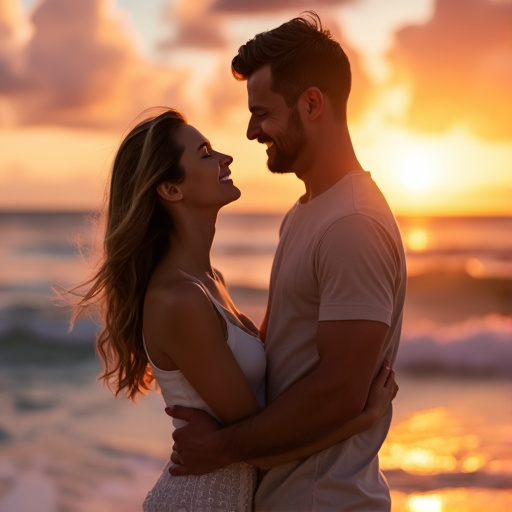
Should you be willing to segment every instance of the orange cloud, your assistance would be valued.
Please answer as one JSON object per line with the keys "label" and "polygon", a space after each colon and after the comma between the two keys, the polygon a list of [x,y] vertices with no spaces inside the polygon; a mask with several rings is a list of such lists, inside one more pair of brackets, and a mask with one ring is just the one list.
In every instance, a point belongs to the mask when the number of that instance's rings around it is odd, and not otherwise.
{"label": "orange cloud", "polygon": [[[242,24],[250,6],[255,10],[264,10],[268,2],[248,3],[245,7],[237,2],[231,6],[230,2],[199,3],[180,1],[168,8],[166,18],[174,35],[159,46],[162,51],[169,54],[177,48],[188,48],[206,52],[204,58],[212,61],[212,51],[215,51],[216,70],[204,76],[205,81],[201,97],[208,97],[208,103],[202,111],[204,115],[209,114],[210,122],[229,121],[231,114],[247,110],[247,100],[244,86],[234,81],[230,73],[230,64],[239,46],[255,35],[255,33],[247,33],[244,40],[233,40],[231,27]],[[360,55],[345,41],[334,16],[324,14],[321,19],[325,27],[329,28],[336,40],[340,41],[350,60],[353,77],[353,86],[349,104],[350,121],[358,120],[367,106],[373,91],[369,76],[362,68]],[[268,20],[265,25],[267,29],[276,27],[291,17],[276,16],[276,21]],[[273,2],[286,12],[287,2]],[[325,0],[322,4],[331,5],[344,2]]]}
{"label": "orange cloud", "polygon": [[[167,65],[157,66],[146,61],[136,45],[137,36],[131,30],[128,16],[110,0],[90,0],[79,2],[64,0],[40,0],[29,19],[23,18],[19,0],[0,0],[0,125],[45,125],[110,129],[124,128],[144,109],[157,105],[167,105],[183,110],[190,119],[199,119],[202,126],[215,126],[231,120],[246,111],[246,95],[244,86],[236,82],[230,74],[230,62],[240,44],[236,28],[243,21],[240,15],[228,13],[212,13],[212,3],[180,1],[172,4],[166,15],[170,31],[175,36],[161,43],[162,57],[170,57]],[[350,102],[351,120],[355,119],[364,107],[369,92],[369,81],[359,64],[359,57],[349,46],[343,44],[351,59],[355,84]],[[332,29],[338,40],[344,41],[336,24],[323,16],[325,25]],[[196,50],[186,61],[178,56],[188,49]]]}
{"label": "orange cloud", "polygon": [[172,3],[166,10],[165,18],[169,25],[172,35],[160,43],[159,49],[165,52],[171,50],[178,48],[192,48],[202,50],[214,50],[226,47],[228,43],[222,29],[222,23],[219,23],[219,18],[209,13],[209,7],[208,2],[191,2],[187,0],[183,0]]}
{"label": "orange cloud", "polygon": [[2,90],[13,90],[17,85],[16,76],[18,72],[20,56],[24,38],[27,34],[28,30],[28,26],[24,22],[20,6],[16,0],[0,0],[0,95]]}
{"label": "orange cloud", "polygon": [[465,126],[478,136],[487,139],[512,139],[512,29],[512,4],[508,1],[484,0],[436,0],[434,16],[425,25],[405,27],[396,34],[395,43],[389,57],[395,81],[407,83],[410,90],[410,101],[406,114],[406,121],[410,127],[423,132],[441,132],[458,125]]}
{"label": "orange cloud", "polygon": [[160,45],[160,49],[165,50],[181,47],[200,48],[209,50],[220,47],[224,47],[226,43],[225,39],[218,28],[210,24],[203,23],[196,20],[191,20],[179,27],[179,33],[177,37],[167,41],[163,41]]}
{"label": "orange cloud", "polygon": [[[66,0],[43,0],[35,10],[30,21],[32,28],[32,36],[8,64],[2,57],[13,40],[12,36],[0,38],[0,97],[8,100],[13,114],[14,121],[20,124],[37,124],[96,127],[114,127],[123,126],[139,111],[154,104],[163,103],[172,98],[175,106],[186,109],[187,103],[181,89],[187,77],[184,71],[157,68],[145,62],[135,47],[134,40],[120,11],[114,9],[108,0],[89,0],[85,2],[70,2]],[[12,34],[16,28],[3,10],[0,10],[0,34],[8,32],[1,29],[9,19]]]}
{"label": "orange cloud", "polygon": [[[243,13],[254,12],[262,13],[280,11],[289,9],[293,9],[298,12],[301,10],[307,10],[312,9],[312,2],[309,0],[259,0],[256,2],[253,0],[216,0],[212,5],[212,11]],[[334,6],[348,3],[355,0],[316,0],[314,9],[320,6]]]}
{"label": "orange cloud", "polygon": [[342,31],[337,23],[332,19],[322,19],[323,26],[330,30],[335,40],[339,41],[343,49],[349,58],[352,76],[352,86],[348,104],[348,117],[350,122],[354,122],[359,120],[369,107],[371,101],[376,93],[376,86],[362,66],[362,60],[359,54],[344,38]]}

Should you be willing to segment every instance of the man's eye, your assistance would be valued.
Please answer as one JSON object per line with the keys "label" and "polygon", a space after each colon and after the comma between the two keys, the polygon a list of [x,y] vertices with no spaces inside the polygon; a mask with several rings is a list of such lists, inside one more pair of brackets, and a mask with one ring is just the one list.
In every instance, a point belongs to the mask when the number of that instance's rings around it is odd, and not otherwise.
{"label": "man's eye", "polygon": [[208,149],[206,148],[205,147],[205,151],[202,158],[207,158],[212,156]]}

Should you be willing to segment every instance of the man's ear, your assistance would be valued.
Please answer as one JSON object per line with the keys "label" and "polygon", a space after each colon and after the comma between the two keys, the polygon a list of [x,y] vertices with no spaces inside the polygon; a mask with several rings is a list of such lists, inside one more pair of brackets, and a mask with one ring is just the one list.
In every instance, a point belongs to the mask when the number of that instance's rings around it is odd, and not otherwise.
{"label": "man's ear", "polygon": [[169,182],[163,182],[157,185],[157,192],[160,197],[167,201],[173,202],[181,200],[183,198],[183,194],[178,186]]}
{"label": "man's ear", "polygon": [[315,120],[319,117],[323,110],[325,105],[325,99],[323,93],[316,87],[313,86],[308,88],[302,93],[300,98],[303,112],[311,121]]}

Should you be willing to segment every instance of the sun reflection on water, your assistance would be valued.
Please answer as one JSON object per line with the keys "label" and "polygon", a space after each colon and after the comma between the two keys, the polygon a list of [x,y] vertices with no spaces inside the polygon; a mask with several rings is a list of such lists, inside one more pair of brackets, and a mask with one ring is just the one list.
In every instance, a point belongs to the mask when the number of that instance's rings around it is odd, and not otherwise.
{"label": "sun reflection on water", "polygon": [[442,498],[436,494],[430,495],[411,495],[408,499],[406,505],[406,512],[443,512],[443,507]]}
{"label": "sun reflection on water", "polygon": [[407,420],[395,426],[392,430],[380,454],[381,465],[385,469],[400,469],[409,473],[424,475],[459,471],[467,473],[477,471],[486,463],[484,456],[478,452],[480,440],[476,435],[464,433],[459,425],[449,414],[447,410],[441,408],[418,412]]}
{"label": "sun reflection on water", "polygon": [[407,495],[403,493],[392,492],[393,512],[503,512],[512,510],[512,492],[507,489],[496,489],[492,490],[492,495],[487,489],[457,489],[449,488],[428,493],[415,493]]}
{"label": "sun reflection on water", "polygon": [[428,245],[429,240],[428,235],[426,230],[421,228],[416,228],[405,234],[405,238],[404,236],[406,246],[409,250],[416,251],[422,251],[426,249]]}
{"label": "sun reflection on water", "polygon": [[512,511],[512,432],[510,428],[510,396],[512,385],[509,381],[480,381],[447,379],[436,382],[419,381],[424,387],[419,386],[407,395],[407,385],[399,399],[408,407],[396,408],[395,415],[388,437],[379,454],[382,469],[390,487],[392,499],[392,512],[499,512]]}

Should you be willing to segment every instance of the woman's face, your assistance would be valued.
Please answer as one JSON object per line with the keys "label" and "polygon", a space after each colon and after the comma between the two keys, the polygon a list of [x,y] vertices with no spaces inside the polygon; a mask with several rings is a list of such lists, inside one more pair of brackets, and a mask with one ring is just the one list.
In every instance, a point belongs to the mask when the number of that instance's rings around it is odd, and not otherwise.
{"label": "woman's face", "polygon": [[178,186],[183,195],[183,201],[200,206],[222,206],[239,198],[241,194],[239,189],[233,183],[229,166],[233,160],[231,156],[223,154],[213,150],[208,140],[192,126],[184,125],[179,130],[176,137],[178,142],[184,149],[180,162],[185,171],[185,180]]}

